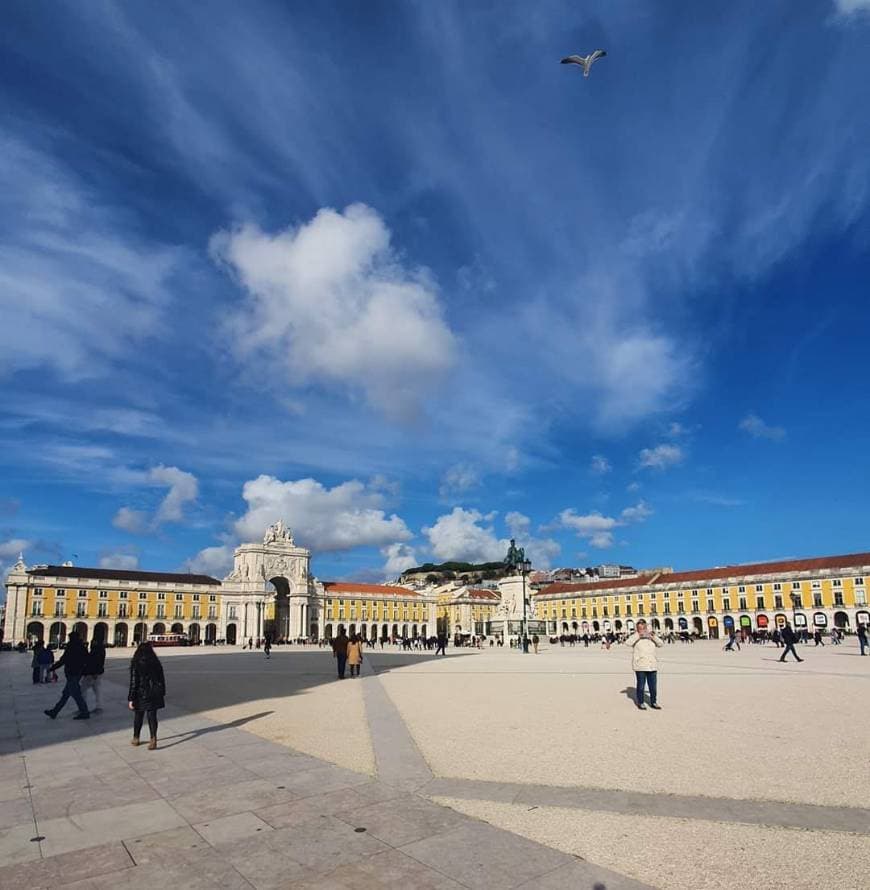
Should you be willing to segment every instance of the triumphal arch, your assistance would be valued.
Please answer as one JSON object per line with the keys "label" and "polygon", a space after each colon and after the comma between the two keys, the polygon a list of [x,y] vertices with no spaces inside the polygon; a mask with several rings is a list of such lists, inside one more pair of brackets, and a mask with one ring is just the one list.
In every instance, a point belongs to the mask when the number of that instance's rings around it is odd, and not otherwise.
{"label": "triumphal arch", "polygon": [[241,641],[268,636],[274,639],[318,638],[319,634],[317,583],[310,573],[311,551],[295,544],[291,530],[280,520],[269,527],[261,542],[243,543],[235,549],[233,569],[222,583],[223,613],[227,640],[238,633]]}

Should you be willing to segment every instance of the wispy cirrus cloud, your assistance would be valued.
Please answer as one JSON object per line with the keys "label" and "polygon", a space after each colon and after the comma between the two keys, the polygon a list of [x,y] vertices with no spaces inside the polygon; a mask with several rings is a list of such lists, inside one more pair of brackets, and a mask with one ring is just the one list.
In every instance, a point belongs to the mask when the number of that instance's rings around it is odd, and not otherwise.
{"label": "wispy cirrus cloud", "polygon": [[870,0],[833,0],[835,10],[839,15],[847,18],[862,15],[870,15]]}
{"label": "wispy cirrus cloud", "polygon": [[612,470],[612,465],[609,459],[601,454],[593,455],[590,464],[590,471],[596,475],[604,475],[608,473]]}
{"label": "wispy cirrus cloud", "polygon": [[765,439],[776,441],[782,441],[786,436],[786,431],[784,427],[769,424],[756,414],[750,413],[740,420],[738,427],[739,429],[747,433],[754,438]]}
{"label": "wispy cirrus cloud", "polygon": [[62,160],[10,136],[0,139],[0,186],[8,213],[18,222],[5,230],[0,252],[0,307],[4,320],[0,336],[0,375],[36,368],[48,369],[63,379],[74,381],[107,374],[127,353],[162,332],[165,310],[170,301],[170,279],[182,260],[184,251],[139,238],[130,230],[122,214],[79,178]]}
{"label": "wispy cirrus cloud", "polygon": [[639,467],[649,469],[662,470],[675,466],[683,462],[686,456],[683,447],[674,444],[664,443],[653,447],[642,449],[639,454]]}

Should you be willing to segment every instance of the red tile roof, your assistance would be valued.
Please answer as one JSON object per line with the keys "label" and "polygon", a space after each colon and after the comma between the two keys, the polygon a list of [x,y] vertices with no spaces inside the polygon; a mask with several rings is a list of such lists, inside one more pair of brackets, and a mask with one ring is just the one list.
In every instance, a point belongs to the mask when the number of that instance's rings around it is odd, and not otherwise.
{"label": "red tile roof", "polygon": [[695,570],[661,575],[658,580],[661,584],[681,583],[688,581],[712,580],[733,577],[781,574],[797,572],[809,572],[847,568],[870,566],[870,552],[837,556],[812,558],[716,567],[702,570]]}
{"label": "red tile roof", "polygon": [[381,585],[350,582],[323,582],[327,594],[352,594],[407,597],[415,597],[420,595],[417,591],[399,586]]}
{"label": "red tile roof", "polygon": [[485,599],[500,599],[499,594],[494,590],[483,588],[469,588],[467,591],[467,595],[472,598]]}
{"label": "red tile roof", "polygon": [[582,591],[611,589],[625,587],[642,586],[651,582],[655,575],[616,579],[594,582],[557,582],[540,589],[535,595],[541,595]]}
{"label": "red tile roof", "polygon": [[684,572],[660,573],[639,577],[589,583],[555,583],[539,590],[536,595],[540,595],[646,586],[667,587],[689,582],[702,582],[733,578],[742,578],[764,575],[783,575],[796,572],[813,572],[870,566],[870,552],[845,555],[715,567]]}

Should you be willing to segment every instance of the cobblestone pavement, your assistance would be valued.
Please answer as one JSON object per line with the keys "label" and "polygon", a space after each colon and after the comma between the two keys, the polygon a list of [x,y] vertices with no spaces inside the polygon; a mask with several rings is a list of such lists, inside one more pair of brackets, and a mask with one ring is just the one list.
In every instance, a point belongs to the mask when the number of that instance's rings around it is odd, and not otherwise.
{"label": "cobblestone pavement", "polygon": [[[435,778],[368,659],[365,677],[355,681],[365,703],[377,777],[343,767],[258,736],[246,729],[271,715],[261,700],[242,701],[230,694],[239,715],[220,723],[198,709],[171,707],[161,712],[160,748],[131,747],[130,713],[126,709],[121,660],[110,659],[104,690],[104,712],[86,721],[73,720],[73,703],[53,722],[41,712],[54,703],[60,685],[34,687],[30,682],[29,657],[0,652],[0,888],[130,888],[356,888],[574,888],[636,890],[649,886],[561,851],[498,828],[427,799],[426,786]],[[326,653],[279,653],[269,665],[261,699],[276,700],[282,665],[299,658],[328,665]],[[231,691],[235,654],[211,651],[197,654]],[[339,710],[321,714],[321,733],[341,733],[345,717]],[[174,681],[175,653],[164,660],[171,702]]]}

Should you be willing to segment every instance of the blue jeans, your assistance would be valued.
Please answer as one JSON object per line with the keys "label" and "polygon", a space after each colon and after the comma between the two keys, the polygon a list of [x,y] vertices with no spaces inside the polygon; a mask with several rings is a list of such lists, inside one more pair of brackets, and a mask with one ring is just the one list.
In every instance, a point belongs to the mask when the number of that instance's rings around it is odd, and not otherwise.
{"label": "blue jeans", "polygon": [[81,677],[77,676],[67,676],[65,684],[60,699],[53,709],[55,713],[59,713],[63,708],[71,696],[78,707],[80,713],[87,715],[89,710],[81,691],[80,684]]}
{"label": "blue jeans", "polygon": [[860,653],[862,655],[866,654],[864,653],[865,648],[870,648],[870,643],[869,645],[866,637],[859,637]]}
{"label": "blue jeans", "polygon": [[342,680],[345,676],[345,671],[347,659],[347,655],[338,653],[337,652],[336,656],[338,676]]}
{"label": "blue jeans", "polygon": [[644,703],[644,686],[648,686],[651,705],[657,703],[657,671],[635,671],[636,677],[636,703],[639,705]]}

